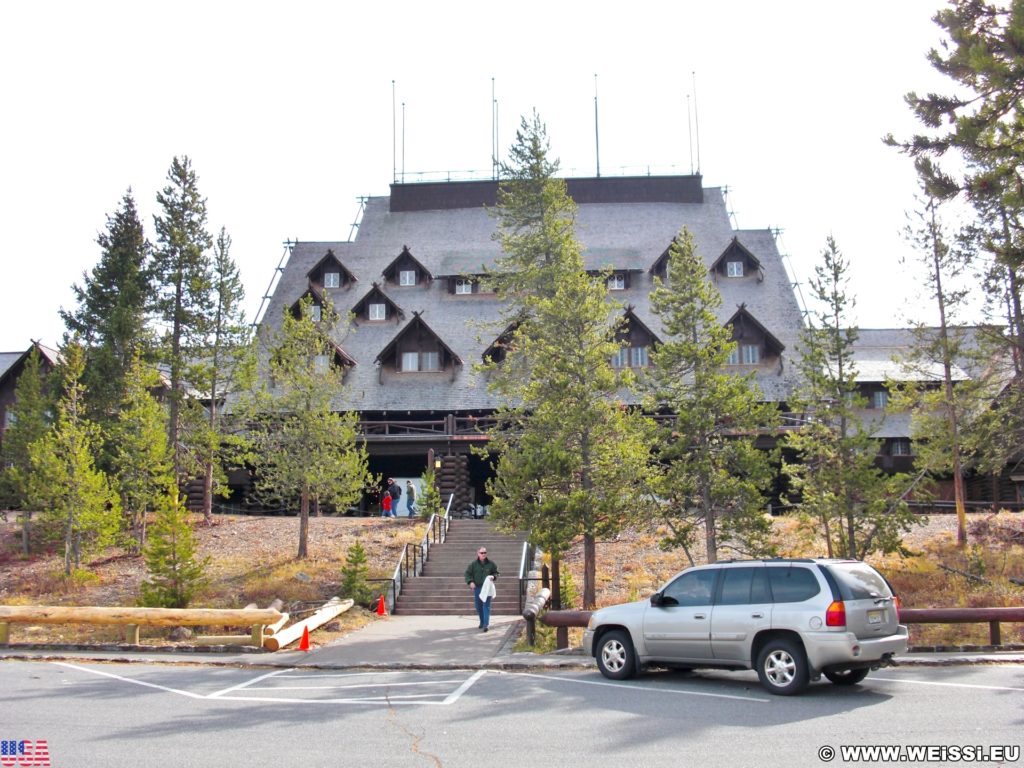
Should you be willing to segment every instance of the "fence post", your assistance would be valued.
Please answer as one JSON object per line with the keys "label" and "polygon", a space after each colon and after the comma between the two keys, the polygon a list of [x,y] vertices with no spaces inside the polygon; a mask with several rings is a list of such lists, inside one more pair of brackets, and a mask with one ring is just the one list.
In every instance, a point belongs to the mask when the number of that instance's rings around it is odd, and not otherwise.
{"label": "fence post", "polygon": [[999,621],[989,621],[990,635],[990,644],[996,646],[1001,645],[1001,634]]}
{"label": "fence post", "polygon": [[9,645],[9,629],[10,625],[5,622],[0,622],[0,645]]}
{"label": "fence post", "polygon": [[264,624],[252,624],[251,636],[252,644],[258,648],[262,648],[264,637]]}
{"label": "fence post", "polygon": [[140,645],[140,625],[136,624],[130,624],[125,626],[125,630],[126,642],[129,644]]}

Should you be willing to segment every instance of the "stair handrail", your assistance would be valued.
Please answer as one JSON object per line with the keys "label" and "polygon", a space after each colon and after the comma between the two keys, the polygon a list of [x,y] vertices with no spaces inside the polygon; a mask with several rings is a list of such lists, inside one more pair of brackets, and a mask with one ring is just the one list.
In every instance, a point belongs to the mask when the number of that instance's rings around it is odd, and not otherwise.
{"label": "stair handrail", "polygon": [[[444,543],[450,520],[448,515],[454,498],[454,492],[450,496],[444,513],[440,516],[436,513],[432,514],[428,522],[424,537],[418,545],[406,544],[400,556],[392,578],[392,582],[394,586],[393,592],[387,599],[389,613],[393,611],[405,580],[420,575],[428,556],[429,549],[432,543]],[[409,563],[409,547],[413,547],[412,565],[410,570]],[[434,542],[431,541],[431,533],[434,533]]]}

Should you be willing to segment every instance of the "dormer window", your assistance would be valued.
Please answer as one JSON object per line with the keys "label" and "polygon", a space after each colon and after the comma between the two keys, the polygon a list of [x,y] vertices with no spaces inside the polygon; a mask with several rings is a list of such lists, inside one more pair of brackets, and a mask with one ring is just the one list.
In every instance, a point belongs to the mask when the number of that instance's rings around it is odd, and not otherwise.
{"label": "dormer window", "polygon": [[749,249],[742,244],[737,237],[733,237],[730,243],[723,252],[710,267],[710,271],[715,277],[723,275],[729,278],[741,278],[758,271],[762,269],[760,262]]}
{"label": "dormer window", "polygon": [[911,456],[911,444],[909,439],[903,438],[897,438],[892,440],[891,445],[891,456]]}
{"label": "dormer window", "polygon": [[756,344],[749,344],[743,343],[737,345],[730,353],[727,363],[729,365],[757,365],[760,361],[760,346]]}
{"label": "dormer window", "polygon": [[611,291],[618,291],[625,290],[626,286],[626,279],[625,274],[617,273],[611,275],[607,280],[607,289]]}
{"label": "dormer window", "polygon": [[387,319],[387,308],[385,303],[368,303],[368,319],[372,321],[381,321]]}
{"label": "dormer window", "polygon": [[781,356],[785,348],[783,344],[751,315],[744,305],[740,305],[738,310],[726,324],[732,328],[732,341],[736,343],[727,361],[728,366],[754,366]]}
{"label": "dormer window", "polygon": [[872,407],[875,409],[884,410],[888,405],[889,395],[886,390],[877,390],[872,393]]}
{"label": "dormer window", "polygon": [[431,274],[412,254],[406,245],[401,252],[381,273],[387,283],[404,287],[412,287],[434,279]]}
{"label": "dormer window", "polygon": [[622,345],[612,358],[611,363],[614,368],[643,368],[649,366],[649,350],[658,340],[650,330],[636,315],[632,306],[625,311],[625,321],[616,334],[616,341]]}
{"label": "dormer window", "polygon": [[335,255],[333,251],[329,249],[324,257],[311,268],[307,274],[310,284],[325,289],[347,288],[357,281],[355,277],[340,261]]}
{"label": "dormer window", "polygon": [[313,322],[320,322],[322,318],[322,309],[320,305],[316,304],[311,304],[309,311],[310,317]]}
{"label": "dormer window", "polygon": [[373,321],[382,321],[393,318],[397,319],[403,316],[402,310],[386,295],[378,284],[374,283],[371,289],[351,310],[356,320]]}
{"label": "dormer window", "polygon": [[418,313],[414,313],[414,317],[378,355],[377,362],[381,364],[382,370],[388,368],[403,373],[426,372],[436,372],[452,369],[454,376],[454,366],[462,366],[462,361],[426,324]]}
{"label": "dormer window", "polygon": [[318,374],[326,374],[329,370],[330,360],[328,354],[320,354],[315,356],[314,361],[314,371]]}
{"label": "dormer window", "polygon": [[474,281],[471,279],[460,278],[455,280],[454,293],[458,295],[466,295],[474,293]]}
{"label": "dormer window", "polygon": [[317,324],[323,320],[323,315],[322,306],[325,301],[323,294],[311,283],[304,294],[291,306],[290,311],[293,317],[298,320],[303,318],[301,316],[303,301],[305,300],[309,301],[308,317]]}

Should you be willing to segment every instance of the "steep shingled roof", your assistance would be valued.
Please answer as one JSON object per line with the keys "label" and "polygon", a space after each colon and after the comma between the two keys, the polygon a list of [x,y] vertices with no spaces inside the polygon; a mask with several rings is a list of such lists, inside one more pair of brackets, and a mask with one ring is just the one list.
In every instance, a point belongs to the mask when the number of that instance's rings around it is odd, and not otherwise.
{"label": "steep shingled roof", "polygon": [[[693,234],[697,251],[709,269],[737,236],[763,267],[763,275],[719,279],[716,284],[724,297],[719,313],[723,325],[741,304],[787,349],[778,365],[758,369],[755,378],[767,400],[785,401],[797,381],[796,366],[787,358],[796,347],[803,318],[770,230],[733,230],[720,188],[706,188],[700,202],[601,202],[579,204],[576,227],[587,269],[637,270],[625,291],[614,291],[609,298],[631,308],[636,318],[662,340],[667,336],[658,316],[651,311],[650,296],[654,283],[648,271],[684,226]],[[367,411],[462,411],[497,408],[499,400],[487,391],[486,380],[472,366],[507,328],[511,319],[503,315],[503,302],[489,293],[451,294],[443,280],[412,286],[379,285],[381,292],[408,314],[397,323],[364,323],[338,330],[335,339],[360,364],[349,373],[347,388],[337,405]],[[388,197],[371,197],[367,202],[356,240],[349,242],[300,242],[295,244],[262,322],[266,331],[278,327],[283,309],[292,305],[308,288],[307,274],[329,248],[363,285],[371,285],[406,246],[427,272],[435,276],[480,274],[493,267],[501,249],[493,237],[497,221],[484,206],[435,210],[391,211]],[[468,364],[455,367],[450,376],[382,376],[376,361],[379,354],[414,317],[419,312],[440,340]],[[344,289],[324,289],[340,312],[356,303],[355,296],[339,297]]]}

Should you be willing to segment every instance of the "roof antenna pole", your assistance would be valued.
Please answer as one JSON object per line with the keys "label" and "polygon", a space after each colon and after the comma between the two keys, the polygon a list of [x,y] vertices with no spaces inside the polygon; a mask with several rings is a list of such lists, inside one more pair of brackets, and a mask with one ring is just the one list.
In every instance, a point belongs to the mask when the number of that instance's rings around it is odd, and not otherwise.
{"label": "roof antenna pole", "polygon": [[492,179],[497,179],[497,155],[498,151],[496,137],[496,119],[495,78],[492,77],[492,101],[491,106],[492,128],[491,132],[492,150]]}
{"label": "roof antenna pole", "polygon": [[597,76],[596,72],[594,76],[595,86],[594,108],[595,128],[595,140],[596,162],[596,176],[600,178],[599,140],[598,123],[598,104],[597,81]]}
{"label": "roof antenna pole", "polygon": [[690,94],[687,94],[687,106],[688,128],[690,163],[690,175],[694,174],[693,136],[691,110],[691,98]]}
{"label": "roof antenna pole", "polygon": [[393,183],[397,182],[397,169],[396,146],[397,139],[396,134],[396,113],[395,84],[395,80],[392,80],[392,98],[393,146]]}
{"label": "roof antenna pole", "polygon": [[695,71],[692,72],[693,93],[694,115],[694,120],[696,131],[697,161],[697,173],[699,176],[701,167],[700,154],[699,129],[699,115],[697,107],[696,80],[695,75]]}
{"label": "roof antenna pole", "polygon": [[500,162],[497,158],[500,153],[500,145],[498,123],[499,125],[499,103],[495,98],[494,103],[495,134],[495,144],[498,148],[498,154],[496,154],[496,177],[500,176]]}
{"label": "roof antenna pole", "polygon": [[402,151],[401,156],[402,160],[401,167],[401,178],[403,185],[405,182],[405,101],[401,103],[402,110]]}

